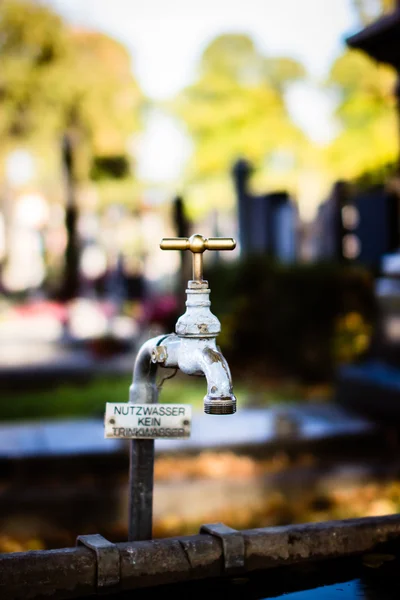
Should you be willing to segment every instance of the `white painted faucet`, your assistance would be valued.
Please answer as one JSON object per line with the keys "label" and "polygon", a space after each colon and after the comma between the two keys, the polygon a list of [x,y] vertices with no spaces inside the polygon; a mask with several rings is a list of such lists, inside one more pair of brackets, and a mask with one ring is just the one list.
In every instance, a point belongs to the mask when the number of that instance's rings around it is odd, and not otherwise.
{"label": "white painted faucet", "polygon": [[189,238],[173,238],[161,240],[161,249],[191,250],[193,254],[193,279],[188,282],[186,312],[178,319],[175,329],[176,333],[159,336],[144,343],[138,353],[135,364],[132,384],[130,388],[130,403],[156,403],[158,396],[158,389],[156,383],[157,366],[180,369],[184,374],[205,376],[207,383],[207,392],[204,398],[204,409],[207,414],[221,415],[236,413],[236,399],[233,391],[231,375],[228,364],[216,343],[216,338],[221,330],[220,322],[210,309],[210,304],[208,282],[202,278],[202,255],[205,250],[233,250],[237,243],[231,238],[204,238],[197,233]]}

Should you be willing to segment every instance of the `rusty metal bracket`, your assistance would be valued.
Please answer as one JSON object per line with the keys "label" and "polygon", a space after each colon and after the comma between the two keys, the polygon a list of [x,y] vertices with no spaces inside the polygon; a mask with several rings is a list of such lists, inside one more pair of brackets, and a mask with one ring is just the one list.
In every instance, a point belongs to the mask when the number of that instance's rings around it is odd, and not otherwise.
{"label": "rusty metal bracket", "polygon": [[81,535],[77,537],[76,546],[83,545],[94,551],[96,555],[97,571],[97,587],[102,588],[119,585],[120,579],[120,554],[117,546],[99,534],[92,534],[90,535]]}
{"label": "rusty metal bracket", "polygon": [[245,569],[245,549],[244,538],[240,532],[221,523],[215,523],[211,524],[202,525],[199,533],[207,533],[220,539],[222,543],[224,562],[224,572],[229,575],[239,573]]}

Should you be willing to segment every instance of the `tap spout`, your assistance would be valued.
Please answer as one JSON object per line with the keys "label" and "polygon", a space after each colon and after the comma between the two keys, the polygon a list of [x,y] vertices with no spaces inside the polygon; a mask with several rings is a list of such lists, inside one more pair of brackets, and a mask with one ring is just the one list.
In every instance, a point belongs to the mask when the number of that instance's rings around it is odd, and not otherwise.
{"label": "tap spout", "polygon": [[215,415],[232,414],[236,412],[236,398],[233,392],[232,378],[228,364],[218,347],[207,345],[200,354],[200,364],[207,381],[207,393],[204,399],[204,409],[205,413]]}
{"label": "tap spout", "polygon": [[189,375],[204,375],[207,381],[207,393],[204,399],[204,409],[207,414],[221,415],[224,414],[232,414],[236,412],[236,398],[233,392],[231,374],[226,360],[219,349],[216,345],[215,338],[180,338],[177,353],[173,359],[181,371]]}

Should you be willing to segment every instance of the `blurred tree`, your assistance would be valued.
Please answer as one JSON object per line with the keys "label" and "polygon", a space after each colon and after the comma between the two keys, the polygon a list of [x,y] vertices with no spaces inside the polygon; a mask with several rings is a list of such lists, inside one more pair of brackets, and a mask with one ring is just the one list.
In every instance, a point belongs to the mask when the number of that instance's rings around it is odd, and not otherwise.
{"label": "blurred tree", "polygon": [[82,29],[73,29],[64,24],[61,18],[40,3],[27,0],[0,0],[0,137],[2,141],[0,148],[0,164],[12,147],[22,145],[38,152],[48,172],[53,172],[55,180],[59,174],[62,140],[68,142],[68,157],[64,161],[67,182],[66,215],[67,243],[63,290],[62,295],[67,299],[77,294],[78,282],[77,211],[76,184],[92,175],[99,175],[99,166],[111,177],[118,170],[128,167],[127,148],[129,137],[139,126],[139,110],[143,98],[132,75],[129,54],[119,43],[103,34]]}
{"label": "blurred tree", "polygon": [[296,62],[288,58],[267,58],[260,53],[250,38],[245,35],[227,34],[217,38],[205,49],[199,65],[199,76],[196,82],[184,90],[176,100],[176,108],[194,142],[194,153],[190,162],[188,175],[190,181],[202,181],[228,173],[235,159],[242,155],[258,165],[272,160],[278,149],[295,156],[304,140],[302,132],[292,123],[285,104],[284,95],[288,85],[304,77],[304,69]]}
{"label": "blurred tree", "polygon": [[43,5],[25,0],[1,0],[0,5],[0,134],[2,141],[1,154],[11,146],[22,143],[41,144],[58,139],[65,130],[73,129],[80,142],[77,146],[82,149],[80,160],[75,161],[83,178],[89,171],[90,155],[125,155],[128,136],[138,127],[138,111],[142,97],[131,73],[129,55],[121,45],[104,34],[68,28],[57,15]]}
{"label": "blurred tree", "polygon": [[351,178],[359,176],[362,172],[373,171],[396,160],[398,143],[397,136],[397,121],[395,97],[393,93],[396,79],[394,70],[386,66],[377,64],[360,51],[348,50],[335,61],[330,72],[328,84],[338,95],[338,103],[336,111],[336,117],[341,128],[340,132],[330,145],[327,151],[328,163],[336,176]]}
{"label": "blurred tree", "polygon": [[3,143],[11,139],[19,139],[37,135],[45,135],[50,131],[61,127],[61,113],[60,109],[69,93],[65,78],[69,47],[67,31],[58,17],[42,6],[20,1],[4,0],[0,3],[0,134]]}
{"label": "blurred tree", "polygon": [[[94,157],[115,157],[114,162],[122,163],[127,152],[127,143],[132,133],[140,128],[139,115],[143,97],[132,75],[129,54],[122,45],[102,33],[84,30],[74,30],[70,33],[72,45],[69,74],[69,85],[70,95],[68,99],[66,116],[72,126],[76,125],[85,133]],[[107,162],[102,160],[103,172]],[[111,179],[112,169],[108,169]]]}

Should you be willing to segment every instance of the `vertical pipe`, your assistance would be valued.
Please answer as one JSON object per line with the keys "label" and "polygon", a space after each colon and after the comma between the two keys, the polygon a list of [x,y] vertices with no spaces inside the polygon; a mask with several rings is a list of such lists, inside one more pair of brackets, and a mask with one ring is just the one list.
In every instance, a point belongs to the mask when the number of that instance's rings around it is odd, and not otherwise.
{"label": "vertical pipe", "polygon": [[[129,481],[128,541],[140,541],[152,539],[152,518],[153,496],[154,464],[154,439],[134,439],[129,442],[130,448]],[[153,404],[158,402],[158,389],[156,383],[157,364],[151,363],[151,350],[167,336],[163,335],[149,340],[140,348],[135,361],[133,380],[129,394],[129,404]]]}
{"label": "vertical pipe", "polygon": [[129,494],[129,518],[128,541],[142,541],[152,539],[153,486],[154,480],[154,440],[145,439],[141,440],[133,438],[130,442]]}

